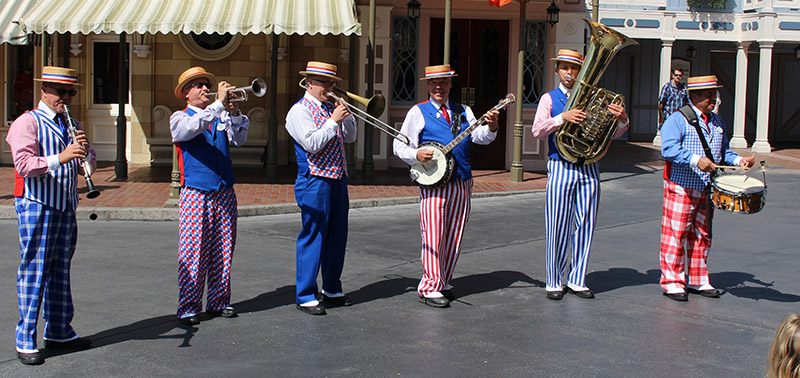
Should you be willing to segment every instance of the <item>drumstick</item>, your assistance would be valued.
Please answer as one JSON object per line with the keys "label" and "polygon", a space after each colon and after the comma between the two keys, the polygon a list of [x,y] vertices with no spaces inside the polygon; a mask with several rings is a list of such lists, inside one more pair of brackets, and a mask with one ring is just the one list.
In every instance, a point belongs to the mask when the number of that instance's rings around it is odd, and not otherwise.
{"label": "drumstick", "polygon": [[716,168],[727,169],[749,169],[748,167],[736,166],[729,166],[717,165]]}

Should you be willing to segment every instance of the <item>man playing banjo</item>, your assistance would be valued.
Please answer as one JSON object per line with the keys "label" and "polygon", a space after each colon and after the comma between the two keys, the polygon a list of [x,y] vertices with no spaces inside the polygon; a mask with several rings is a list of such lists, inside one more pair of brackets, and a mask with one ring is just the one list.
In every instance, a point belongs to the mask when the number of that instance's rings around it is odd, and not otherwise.
{"label": "man playing banjo", "polygon": [[[422,239],[422,249],[421,256],[424,272],[418,287],[419,301],[433,307],[448,307],[454,297],[450,283],[460,251],[464,227],[469,217],[473,182],[470,164],[469,141],[463,141],[451,150],[454,172],[448,181],[435,188],[420,187],[420,227]],[[434,150],[420,145],[429,142],[447,144],[464,129],[477,121],[470,107],[449,101],[449,95],[452,85],[451,78],[458,75],[447,65],[425,67],[425,77],[419,80],[427,80],[429,100],[412,107],[406,116],[400,131],[410,139],[408,146],[396,139],[393,145],[395,155],[410,165],[429,162],[434,158]],[[479,144],[490,144],[497,136],[499,110],[491,110],[484,116],[486,124],[478,127],[470,135],[470,141]]]}

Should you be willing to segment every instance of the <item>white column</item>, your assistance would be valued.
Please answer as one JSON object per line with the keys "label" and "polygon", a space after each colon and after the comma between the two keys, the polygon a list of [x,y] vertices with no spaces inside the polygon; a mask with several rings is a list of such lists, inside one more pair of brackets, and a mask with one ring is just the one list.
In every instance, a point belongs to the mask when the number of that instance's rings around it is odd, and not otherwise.
{"label": "white column", "polygon": [[[663,39],[662,44],[660,61],[659,78],[658,87],[660,91],[661,85],[670,81],[672,53],[672,48],[674,40],[670,39]],[[660,146],[661,144],[660,130],[659,128],[653,142],[653,146]],[[658,114],[659,110],[656,111],[656,124],[658,121],[659,116]]]}
{"label": "white column", "polygon": [[775,41],[759,41],[760,54],[758,100],[756,127],[756,139],[752,146],[752,151],[758,153],[771,153],[771,147],[768,141],[770,98],[771,70],[772,56],[772,51]]}
{"label": "white column", "polygon": [[747,85],[748,62],[747,51],[751,42],[739,42],[737,45],[736,70],[735,89],[735,101],[733,131],[733,136],[730,142],[730,147],[742,149],[747,147],[747,142],[744,136],[745,130],[746,101]]}

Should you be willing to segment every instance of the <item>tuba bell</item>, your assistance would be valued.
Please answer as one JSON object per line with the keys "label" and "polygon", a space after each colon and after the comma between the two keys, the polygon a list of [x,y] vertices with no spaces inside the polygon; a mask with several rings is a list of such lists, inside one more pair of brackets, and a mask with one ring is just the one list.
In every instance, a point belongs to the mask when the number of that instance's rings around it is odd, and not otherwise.
{"label": "tuba bell", "polygon": [[564,159],[574,164],[580,165],[593,163],[602,158],[610,145],[615,130],[616,118],[608,112],[608,104],[624,104],[624,96],[596,87],[603,73],[619,50],[630,45],[639,45],[636,41],[600,23],[584,19],[590,29],[591,37],[583,66],[578,76],[564,109],[565,111],[576,108],[586,111],[586,119],[580,123],[565,122],[559,128],[554,137],[557,150]]}

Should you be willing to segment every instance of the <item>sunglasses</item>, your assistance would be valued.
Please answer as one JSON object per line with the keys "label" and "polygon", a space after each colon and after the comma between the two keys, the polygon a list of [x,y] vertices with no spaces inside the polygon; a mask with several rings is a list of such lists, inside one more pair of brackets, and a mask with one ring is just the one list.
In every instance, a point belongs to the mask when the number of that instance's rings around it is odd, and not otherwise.
{"label": "sunglasses", "polygon": [[55,88],[57,87],[48,86],[44,86],[47,88],[54,89],[59,96],[63,96],[68,94],[71,98],[77,95],[77,90],[73,89]]}
{"label": "sunglasses", "polygon": [[681,77],[684,75],[682,74],[673,74],[673,76],[677,77]]}
{"label": "sunglasses", "polygon": [[195,82],[195,83],[187,85],[184,89],[196,88],[200,89],[205,86],[206,88],[211,89],[211,85],[210,82]]}
{"label": "sunglasses", "polygon": [[323,86],[327,86],[329,87],[336,86],[336,81],[332,81],[320,80],[315,78],[310,80],[315,81],[318,83]]}

